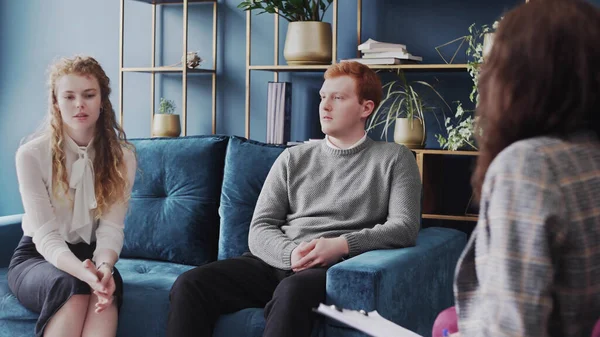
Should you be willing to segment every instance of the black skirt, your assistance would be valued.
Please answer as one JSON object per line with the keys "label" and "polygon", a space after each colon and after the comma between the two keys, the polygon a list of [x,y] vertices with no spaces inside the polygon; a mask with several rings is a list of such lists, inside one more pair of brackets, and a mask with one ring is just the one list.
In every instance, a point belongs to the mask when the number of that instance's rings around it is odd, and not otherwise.
{"label": "black skirt", "polygon": [[[47,261],[36,249],[31,237],[23,236],[14,252],[10,262],[8,274],[8,283],[9,287],[20,303],[28,309],[40,314],[35,329],[36,337],[42,337],[45,328],[51,317],[74,295],[91,295],[91,290],[88,284],[57,268]],[[81,243],[73,245],[66,243],[71,251],[82,261],[92,258],[96,243],[91,244]],[[122,279],[117,269],[114,268],[114,279],[116,288],[114,294],[116,303],[119,310],[122,303]]]}

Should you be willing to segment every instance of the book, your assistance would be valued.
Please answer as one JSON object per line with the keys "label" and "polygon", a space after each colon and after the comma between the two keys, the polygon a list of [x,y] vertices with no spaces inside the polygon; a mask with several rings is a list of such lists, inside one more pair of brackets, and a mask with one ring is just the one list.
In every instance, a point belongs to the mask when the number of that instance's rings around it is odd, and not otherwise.
{"label": "book", "polygon": [[400,48],[393,47],[389,48],[383,48],[369,49],[361,50],[362,54],[380,53],[383,52],[393,52],[408,53],[407,49],[405,48]]}
{"label": "book", "polygon": [[291,117],[291,82],[278,82],[268,81],[267,108],[267,132],[266,143],[273,144],[286,144],[290,139]]}
{"label": "book", "polygon": [[318,313],[324,315],[341,322],[351,327],[374,337],[423,337],[415,333],[392,322],[384,318],[376,311],[370,311],[370,312],[351,310],[341,308],[334,306],[329,306],[321,303],[317,309],[312,309]]}
{"label": "book", "polygon": [[354,58],[350,59],[345,59],[341,61],[353,61],[368,65],[388,65],[409,64],[413,64],[417,62],[414,60],[407,59],[391,58]]}
{"label": "book", "polygon": [[393,51],[389,52],[371,53],[363,54],[363,58],[396,58],[401,59],[412,60],[421,62],[422,61],[422,57],[413,55],[409,53],[403,52],[398,52]]}
{"label": "book", "polygon": [[372,50],[382,48],[397,48],[406,49],[406,45],[393,43],[381,42],[369,38],[368,40],[358,46],[358,50]]}

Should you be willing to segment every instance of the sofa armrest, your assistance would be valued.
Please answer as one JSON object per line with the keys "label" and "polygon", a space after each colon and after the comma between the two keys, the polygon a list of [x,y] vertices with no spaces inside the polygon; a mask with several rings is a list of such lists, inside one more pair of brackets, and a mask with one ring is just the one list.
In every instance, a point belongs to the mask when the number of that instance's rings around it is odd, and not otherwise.
{"label": "sofa armrest", "polygon": [[[420,231],[416,246],[407,248],[370,251],[332,266],[328,271],[326,284],[327,304],[333,304],[347,309],[371,311],[376,310],[385,318],[422,335],[429,335],[434,321],[438,313],[444,309],[453,305],[453,281],[456,264],[466,244],[466,235],[458,230],[443,228],[427,228]],[[330,320],[331,325],[344,326]]]}
{"label": "sofa armrest", "polygon": [[22,214],[17,214],[19,215],[0,216],[0,268],[8,267],[11,257],[23,234],[21,226]]}

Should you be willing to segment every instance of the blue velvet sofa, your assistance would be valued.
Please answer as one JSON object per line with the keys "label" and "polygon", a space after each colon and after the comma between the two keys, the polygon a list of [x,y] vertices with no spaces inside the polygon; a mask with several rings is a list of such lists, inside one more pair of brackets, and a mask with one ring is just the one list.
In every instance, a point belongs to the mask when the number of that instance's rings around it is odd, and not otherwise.
{"label": "blue velvet sofa", "polygon": [[[135,139],[139,167],[125,224],[125,241],[118,267],[124,279],[124,302],[120,312],[118,337],[164,337],[169,303],[169,290],[178,275],[198,265],[239,255],[248,250],[247,242],[248,228],[258,195],[271,165],[284,148],[235,137],[219,136],[193,136],[171,139]],[[453,304],[452,281],[456,262],[466,243],[466,236],[460,231],[444,228],[426,228],[421,230],[415,247],[392,250],[371,251],[339,263],[328,270],[326,286],[327,303],[351,309],[377,310],[383,316],[424,336],[429,336],[437,313]],[[32,336],[37,315],[20,305],[7,286],[7,267],[14,248],[22,235],[20,224],[21,215],[0,217],[0,337],[19,337]],[[214,330],[214,336],[261,336],[264,326],[263,309],[252,308],[221,316]],[[332,321],[322,319],[314,330],[317,336],[364,336],[358,332]]]}

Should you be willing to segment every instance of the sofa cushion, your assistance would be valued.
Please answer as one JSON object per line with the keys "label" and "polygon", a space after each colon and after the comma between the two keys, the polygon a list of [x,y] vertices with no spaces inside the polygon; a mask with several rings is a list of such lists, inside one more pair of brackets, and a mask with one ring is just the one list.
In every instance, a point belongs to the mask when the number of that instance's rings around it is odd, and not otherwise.
{"label": "sofa cushion", "polygon": [[10,290],[8,286],[8,282],[7,278],[8,268],[0,268],[0,337],[28,337],[33,335],[38,315],[22,306]]}
{"label": "sofa cushion", "polygon": [[169,308],[169,292],[177,277],[194,267],[167,262],[131,259],[120,259],[116,266],[121,274],[124,281],[124,298],[119,317],[118,336],[136,337],[157,336],[164,336],[166,332],[166,327]]}
{"label": "sofa cushion", "polygon": [[218,255],[218,260],[239,256],[248,250],[248,233],[249,227],[257,200],[267,175],[276,158],[283,152],[286,146],[267,144],[234,136],[230,139],[227,149],[219,214],[221,218]]}
{"label": "sofa cushion", "polygon": [[191,136],[193,137],[137,139],[132,140],[137,152],[138,170],[132,193],[129,210],[125,220],[125,239],[121,256],[127,258],[142,258],[174,262],[191,265],[199,265],[215,260],[217,256],[219,219],[218,211],[225,155],[228,140],[227,136]]}

